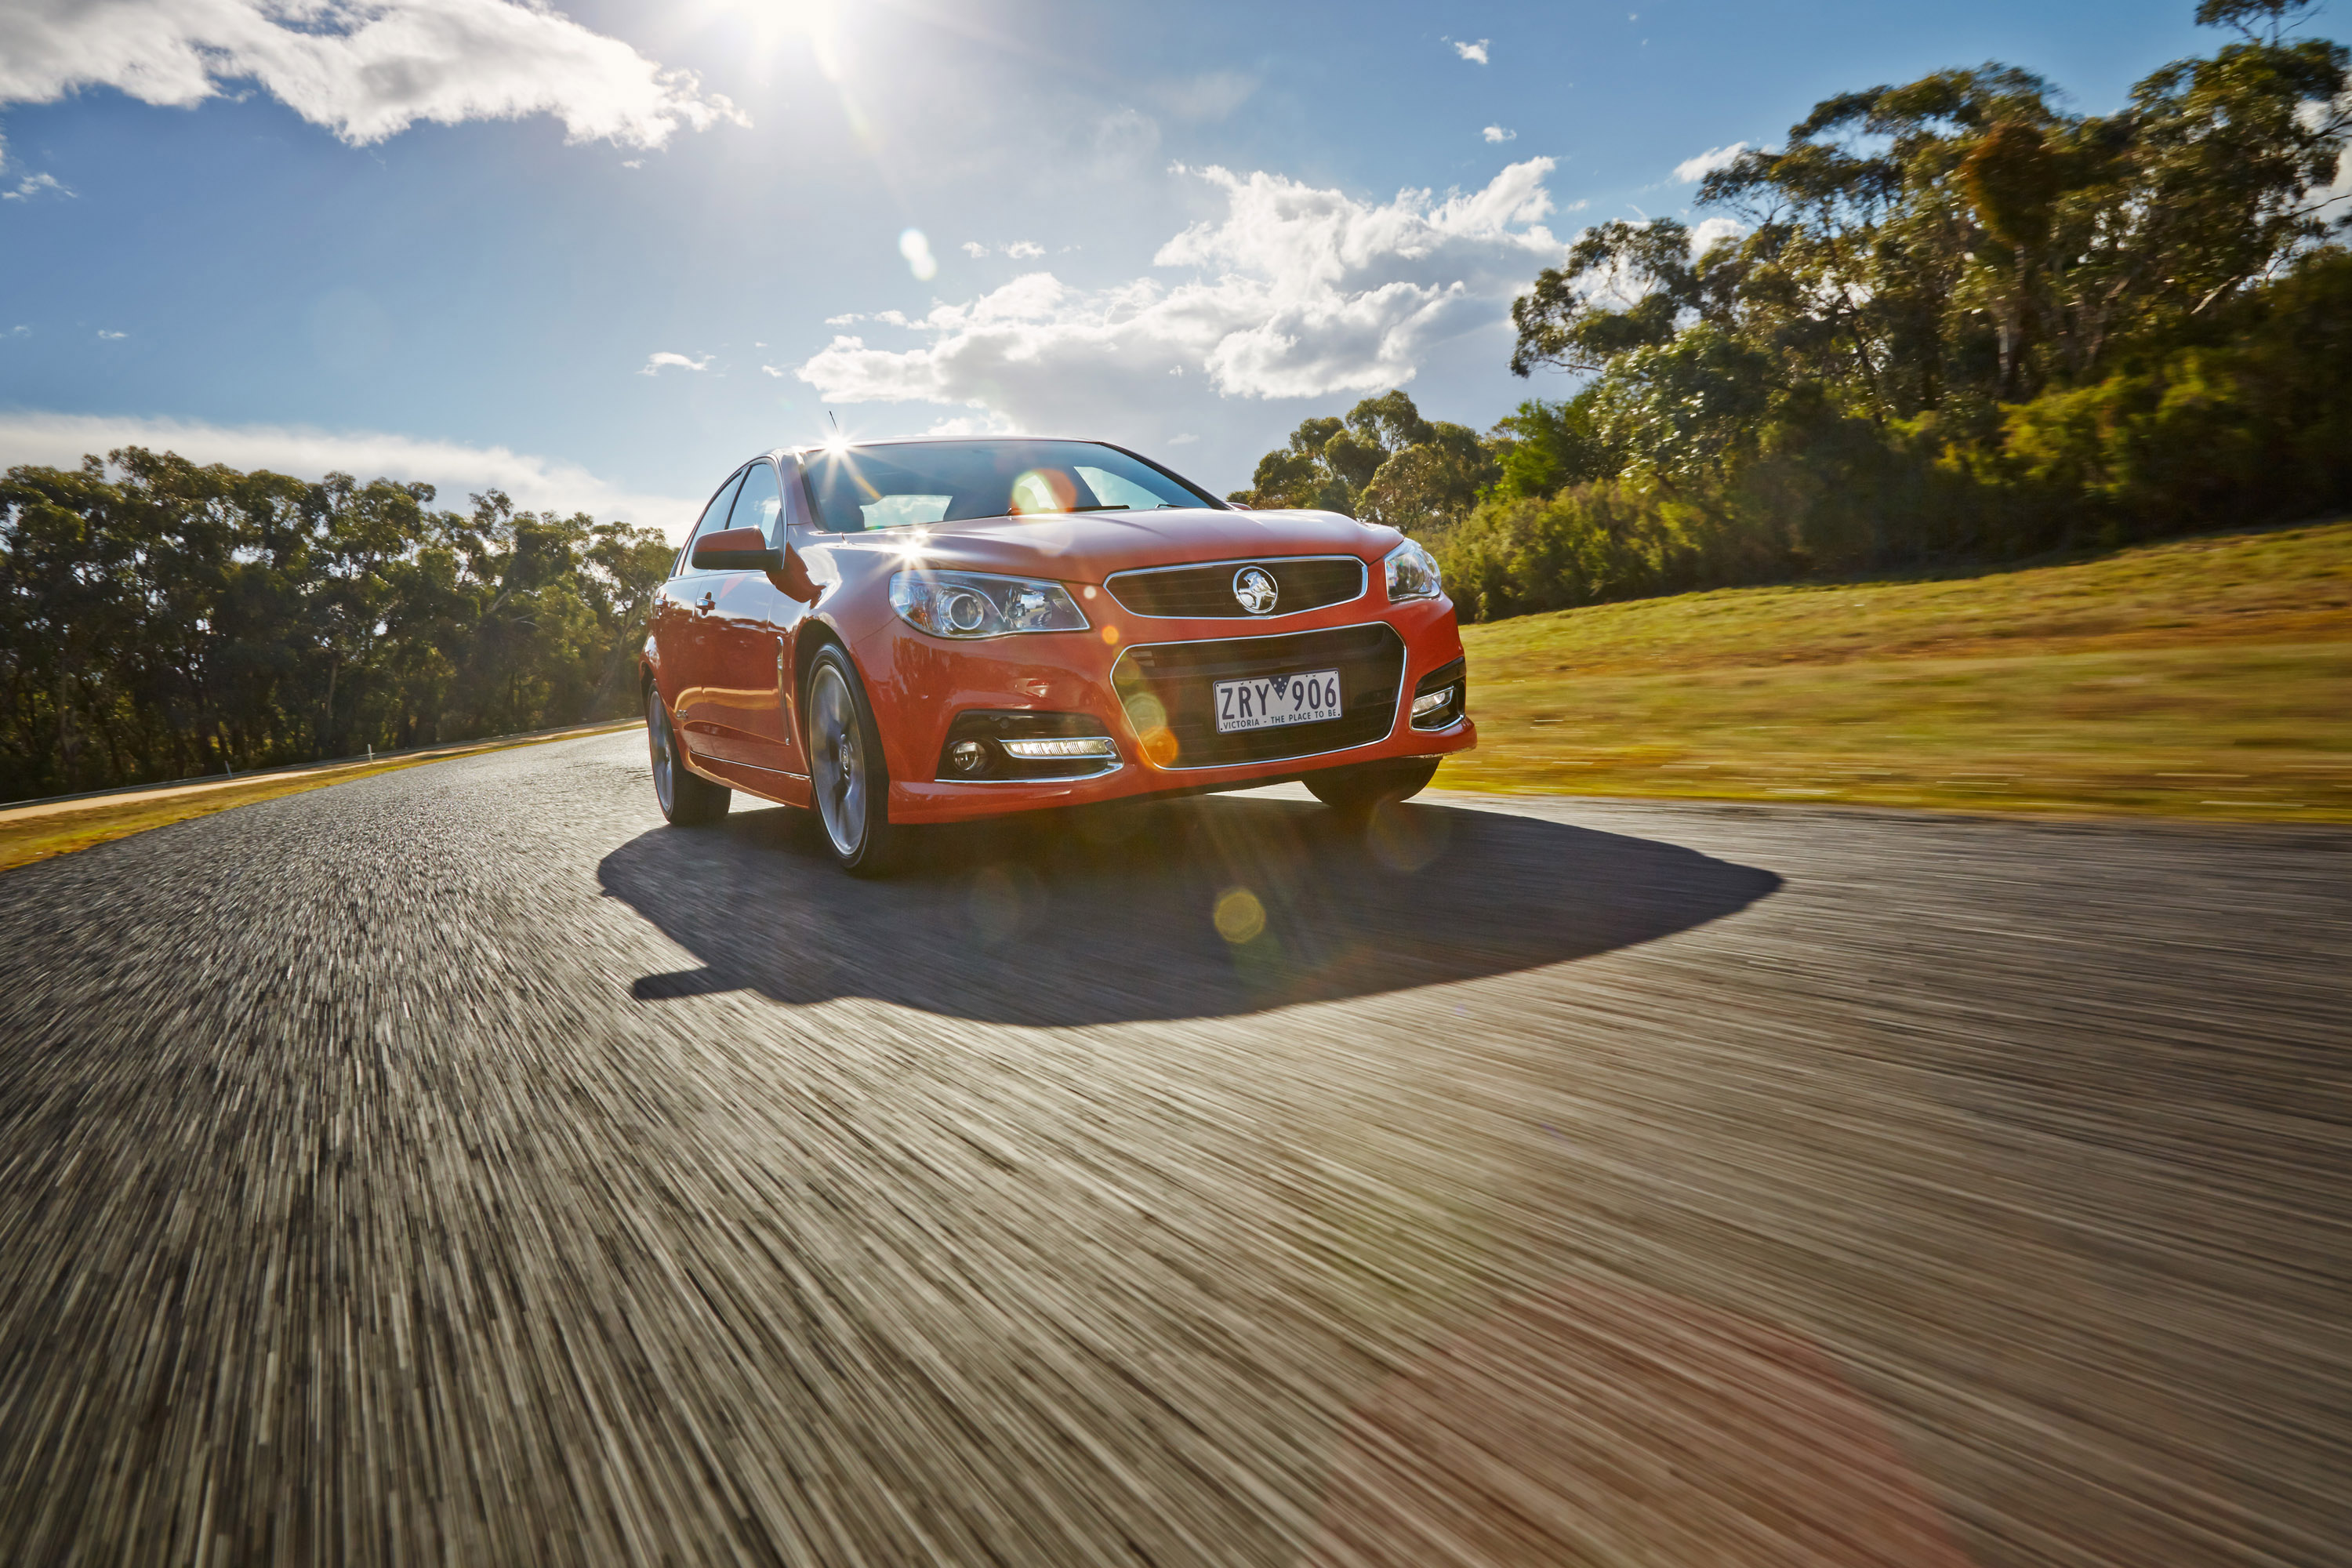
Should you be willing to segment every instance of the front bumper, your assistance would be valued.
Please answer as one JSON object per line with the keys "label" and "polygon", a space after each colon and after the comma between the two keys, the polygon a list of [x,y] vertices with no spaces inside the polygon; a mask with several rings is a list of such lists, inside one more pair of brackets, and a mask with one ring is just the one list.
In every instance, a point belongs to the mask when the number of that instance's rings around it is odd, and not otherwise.
{"label": "front bumper", "polygon": [[[1444,599],[1385,606],[1358,601],[1324,613],[1285,618],[1306,624],[1268,632],[1258,623],[1124,617],[1106,595],[1085,605],[1097,624],[1087,632],[1024,635],[960,645],[898,626],[877,627],[855,646],[890,763],[890,818],[908,823],[943,822],[1161,793],[1232,789],[1288,780],[1321,769],[1471,749],[1477,734],[1466,714],[1442,729],[1416,729],[1409,720],[1412,694],[1423,679],[1464,658],[1452,606]],[[955,782],[938,778],[943,744],[957,714],[972,710],[1077,713],[1096,720],[1118,745],[1116,766],[1080,779]],[[1259,668],[1305,672],[1320,667],[1341,669],[1345,710],[1339,721],[1220,737],[1206,711],[1211,681]]]}

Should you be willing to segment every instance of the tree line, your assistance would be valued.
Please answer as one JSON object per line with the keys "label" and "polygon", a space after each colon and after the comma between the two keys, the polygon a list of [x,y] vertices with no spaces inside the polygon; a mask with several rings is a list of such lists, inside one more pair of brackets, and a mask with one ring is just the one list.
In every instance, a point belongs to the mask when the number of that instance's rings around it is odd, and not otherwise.
{"label": "tree line", "polygon": [[23,798],[484,737],[628,714],[636,709],[634,655],[673,552],[656,531],[516,509],[501,492],[475,497],[470,511],[432,510],[433,487],[332,474],[318,483],[267,471],[247,473],[132,447],[72,468],[14,467],[0,483],[0,799]]}
{"label": "tree line", "polygon": [[[1990,560],[2227,524],[2312,516],[2352,506],[2352,265],[2337,182],[2352,121],[2347,48],[2297,31],[2308,0],[2201,0],[2196,18],[2228,36],[2211,53],[2152,72],[2113,115],[2074,115],[2042,78],[1992,64],[1841,95],[1704,181],[1699,204],[1738,220],[1738,233],[1701,247],[1675,219],[1594,226],[1515,303],[1514,373],[1557,367],[1580,378],[1561,401],[1529,400],[1486,433],[1425,417],[1401,390],[1302,424],[1234,499],[1256,506],[1316,506],[1394,524],[1432,542],[1465,616],[1482,619],[1619,598],[1827,573]],[[16,467],[0,484],[0,800],[271,765],[622,716],[634,710],[633,656],[672,552],[653,531],[518,510],[494,491],[463,512],[434,510],[430,486],[237,471],[130,447],[69,469]]]}
{"label": "tree line", "polygon": [[1562,401],[1529,400],[1487,433],[1424,420],[1402,392],[1366,400],[1343,418],[1311,419],[1259,463],[1244,504],[1328,507],[1406,528],[1433,542],[1465,615],[1484,619],[1612,599],[1804,575],[2005,558],[2235,523],[2313,516],[2352,506],[2352,262],[2340,187],[2352,103],[2346,47],[2297,32],[2307,0],[2202,0],[2196,19],[2227,35],[2211,55],[2169,64],[2139,82],[2116,114],[2074,115],[2043,79],[1996,64],[1843,94],[1816,105],[1777,149],[1748,152],[1704,180],[1698,204],[1738,221],[1739,232],[1703,247],[1675,219],[1594,226],[1515,303],[1514,373],[1565,369],[1580,383]]}

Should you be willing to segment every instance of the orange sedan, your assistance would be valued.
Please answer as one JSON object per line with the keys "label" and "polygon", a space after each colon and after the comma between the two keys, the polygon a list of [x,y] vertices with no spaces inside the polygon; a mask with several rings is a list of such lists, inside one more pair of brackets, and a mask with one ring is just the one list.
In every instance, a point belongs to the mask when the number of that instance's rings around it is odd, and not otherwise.
{"label": "orange sedan", "polygon": [[1234,789],[1298,779],[1327,804],[1358,813],[1423,789],[1443,754],[1475,744],[1454,613],[1432,557],[1398,531],[1320,511],[1240,510],[1139,455],[1100,442],[1008,438],[895,441],[772,451],[745,463],[714,494],[659,595],[642,659],[655,790],[667,819],[682,826],[716,820],[737,790],[818,812],[834,855],[850,871],[871,875],[890,864],[905,826],[1168,792]]}

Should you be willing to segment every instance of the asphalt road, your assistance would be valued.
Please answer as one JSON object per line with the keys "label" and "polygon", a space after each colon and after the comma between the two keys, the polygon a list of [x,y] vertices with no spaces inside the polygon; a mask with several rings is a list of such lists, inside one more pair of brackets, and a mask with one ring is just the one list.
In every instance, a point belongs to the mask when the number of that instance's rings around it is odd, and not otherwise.
{"label": "asphalt road", "polygon": [[1985,823],[1808,809],[1432,797],[1365,844],[1303,799],[1263,795],[929,835],[919,872],[884,886],[837,878],[795,813],[761,807],[697,833],[659,826],[635,735],[458,759],[238,809],[0,876],[0,1559],[10,1563],[2324,1563],[2352,1556],[2352,835]]}

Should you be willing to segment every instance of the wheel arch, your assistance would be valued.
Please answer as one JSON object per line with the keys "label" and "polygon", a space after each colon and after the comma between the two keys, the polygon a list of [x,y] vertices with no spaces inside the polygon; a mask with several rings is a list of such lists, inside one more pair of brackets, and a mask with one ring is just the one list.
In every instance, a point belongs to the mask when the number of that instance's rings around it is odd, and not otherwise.
{"label": "wheel arch", "polygon": [[838,648],[863,680],[863,675],[845,637],[829,622],[814,615],[804,617],[793,636],[792,707],[794,726],[801,731],[796,737],[805,756],[808,746],[805,693],[809,668],[820,650],[827,645]]}

